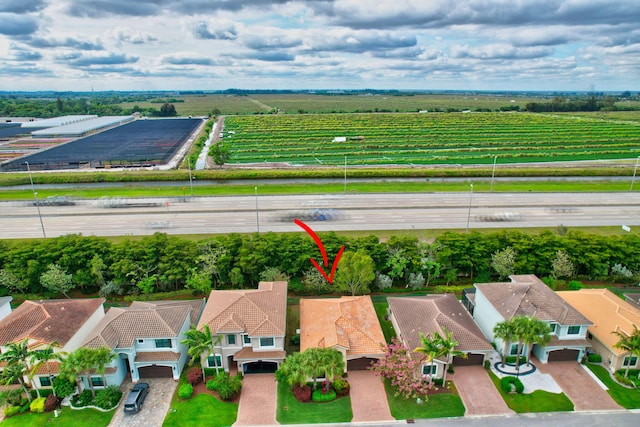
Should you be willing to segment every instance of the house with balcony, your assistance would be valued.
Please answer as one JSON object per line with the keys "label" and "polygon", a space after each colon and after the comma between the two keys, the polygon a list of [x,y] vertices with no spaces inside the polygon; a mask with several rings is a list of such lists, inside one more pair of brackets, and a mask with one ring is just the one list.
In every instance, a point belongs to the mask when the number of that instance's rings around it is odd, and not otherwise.
{"label": "house with balcony", "polygon": [[[6,352],[8,343],[17,343],[27,340],[28,351],[44,351],[50,349],[54,352],[58,353],[62,352],[69,353],[74,351],[81,346],[85,339],[105,316],[104,303],[106,299],[100,298],[85,299],[27,300],[0,320],[0,352]],[[53,377],[58,373],[59,362],[52,361],[40,367],[34,375],[32,380],[37,388],[46,388],[51,387]]]}
{"label": "house with balcony", "polygon": [[[473,365],[483,365],[493,348],[470,314],[453,293],[432,295],[405,297],[391,297],[387,298],[389,306],[389,316],[397,336],[410,351],[422,345],[420,335],[431,336],[436,333],[442,336],[446,335],[445,330],[451,333],[454,340],[458,342],[455,350],[465,353],[467,357],[456,356],[450,361],[454,366]],[[449,362],[446,357],[425,362],[421,365],[421,375],[430,375],[436,378],[442,378]],[[423,353],[415,356],[423,358]]]}
{"label": "house with balcony", "polygon": [[185,332],[198,322],[205,304],[204,300],[134,302],[128,307],[112,307],[84,341],[83,346],[93,348],[106,347],[112,350],[116,356],[106,370],[104,384],[102,376],[96,373],[88,378],[83,378],[86,387],[90,380],[94,387],[105,387],[111,385],[120,385],[128,374],[133,382],[138,382],[141,378],[168,377],[178,380],[187,360],[187,347],[180,342],[185,338]]}
{"label": "house with balcony", "polygon": [[384,349],[386,342],[370,296],[345,296],[338,298],[313,298],[300,300],[300,350],[304,351],[310,348],[332,348],[342,353],[346,371],[367,369],[375,361],[385,356]]}
{"label": "house with balcony", "polygon": [[[474,320],[488,339],[495,342],[498,350],[503,352],[504,344],[494,336],[493,330],[497,324],[517,316],[530,316],[549,323],[552,331],[552,338],[550,342],[543,346],[534,343],[532,354],[543,363],[554,361],[580,361],[592,344],[586,339],[588,328],[592,325],[591,321],[553,291],[535,275],[512,275],[509,282],[474,284],[475,290],[472,309]],[[517,355],[517,344],[510,345],[509,355]]]}
{"label": "house with balcony", "polygon": [[237,370],[242,373],[265,372],[275,372],[286,357],[284,347],[286,330],[287,282],[260,282],[257,289],[229,290],[212,290],[198,325],[198,330],[208,325],[216,343],[214,350],[203,362],[204,367],[223,369],[227,372]]}
{"label": "house with balcony", "polygon": [[622,299],[608,289],[581,289],[577,291],[562,291],[556,293],[594,323],[588,327],[587,339],[590,343],[593,351],[602,356],[602,363],[612,372],[624,368],[636,369],[640,368],[640,362],[637,357],[624,350],[614,347],[621,338],[614,331],[629,336],[634,332],[634,326],[640,327],[640,308],[629,302]]}

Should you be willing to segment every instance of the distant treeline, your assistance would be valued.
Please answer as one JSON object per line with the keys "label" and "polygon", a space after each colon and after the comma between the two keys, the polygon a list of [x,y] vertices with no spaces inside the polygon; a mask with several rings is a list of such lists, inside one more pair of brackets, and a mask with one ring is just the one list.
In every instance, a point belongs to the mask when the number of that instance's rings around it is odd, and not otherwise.
{"label": "distant treeline", "polygon": [[529,112],[577,112],[600,111],[610,111],[633,110],[637,110],[639,107],[626,107],[615,104],[623,98],[619,97],[607,96],[599,97],[591,96],[587,98],[569,99],[558,97],[549,102],[532,102],[526,104],[525,110]]}
{"label": "distant treeline", "polygon": [[[108,297],[192,289],[252,287],[262,278],[265,271],[277,271],[291,278],[290,290],[300,294],[315,294],[336,292],[326,281],[319,283],[309,259],[321,259],[316,243],[304,233],[275,234],[270,232],[250,235],[230,234],[194,242],[183,238],[159,233],[138,239],[127,238],[115,244],[102,237],[74,235],[38,240],[0,240],[0,295],[17,295],[26,293],[51,296],[61,296],[42,287],[42,275],[47,272],[70,276],[71,288],[89,294],[97,292]],[[445,232],[429,243],[410,236],[393,236],[384,241],[373,235],[357,238],[340,236],[334,233],[319,233],[331,260],[343,244],[347,251],[360,251],[371,257],[378,279],[369,287],[373,291],[389,287],[417,289],[435,285],[455,285],[504,280],[508,274],[535,274],[541,277],[557,276],[556,270],[563,259],[564,279],[607,280],[637,284],[640,276],[640,236],[633,234],[606,236],[559,229],[556,233],[548,231],[533,235],[511,230],[486,234],[477,232],[465,233]]]}

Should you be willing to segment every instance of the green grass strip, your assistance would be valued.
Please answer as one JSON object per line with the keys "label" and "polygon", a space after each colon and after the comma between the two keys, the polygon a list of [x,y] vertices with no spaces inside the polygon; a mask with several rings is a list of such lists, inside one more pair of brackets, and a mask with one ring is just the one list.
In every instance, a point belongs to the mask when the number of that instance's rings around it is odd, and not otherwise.
{"label": "green grass strip", "polygon": [[342,397],[330,402],[320,403],[302,403],[298,401],[290,390],[287,384],[280,382],[278,385],[278,398],[276,419],[281,424],[302,424],[350,422],[353,417],[350,397]]}
{"label": "green grass strip", "polygon": [[452,393],[442,393],[429,396],[428,400],[420,404],[413,399],[405,399],[400,396],[395,396],[395,391],[388,381],[384,381],[391,414],[397,420],[454,417],[464,416],[465,409],[464,405],[455,388],[452,383]]}
{"label": "green grass strip", "polygon": [[570,399],[563,393],[553,393],[542,390],[537,390],[532,393],[524,394],[510,394],[503,391],[500,384],[500,379],[492,372],[488,372],[495,386],[505,401],[508,407],[518,413],[543,412],[574,411],[574,406]]}
{"label": "green grass strip", "polygon": [[640,389],[629,389],[617,383],[611,376],[607,369],[600,365],[588,363],[586,366],[607,386],[609,395],[621,406],[627,409],[636,409],[640,408]]}

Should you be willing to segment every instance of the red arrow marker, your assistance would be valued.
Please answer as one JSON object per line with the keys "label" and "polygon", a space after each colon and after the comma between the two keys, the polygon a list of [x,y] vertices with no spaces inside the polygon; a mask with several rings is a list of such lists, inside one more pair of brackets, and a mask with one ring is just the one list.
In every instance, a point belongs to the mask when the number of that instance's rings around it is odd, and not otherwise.
{"label": "red arrow marker", "polygon": [[[322,242],[318,235],[307,225],[303,222],[297,219],[294,219],[294,223],[302,228],[313,238],[321,252],[323,258],[323,262],[325,267],[329,267],[328,259],[326,251]],[[325,278],[328,282],[332,284],[335,272],[340,259],[345,248],[344,244],[339,250],[333,262],[329,276],[320,265],[312,258],[309,259],[314,266]]]}

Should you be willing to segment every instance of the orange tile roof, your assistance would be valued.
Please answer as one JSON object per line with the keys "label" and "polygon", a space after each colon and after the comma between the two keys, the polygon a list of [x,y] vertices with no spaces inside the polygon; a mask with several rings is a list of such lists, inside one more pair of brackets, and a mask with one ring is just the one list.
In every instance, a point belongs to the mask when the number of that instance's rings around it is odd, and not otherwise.
{"label": "orange tile roof", "polygon": [[531,316],[543,321],[554,321],[564,325],[587,325],[592,323],[586,317],[557,295],[543,282],[534,275],[511,275],[512,282],[475,284],[477,291],[481,292],[506,321],[515,316]]}
{"label": "orange tile roof", "polygon": [[385,345],[385,339],[374,309],[370,296],[354,296],[350,297],[316,299],[300,299],[301,352],[308,348],[333,348],[340,347],[345,349],[348,357],[361,355],[371,357],[381,357],[384,353],[381,347]]}
{"label": "orange tile roof", "polygon": [[239,351],[235,353],[233,357],[235,361],[249,360],[272,359],[280,359],[284,360],[286,356],[286,352],[282,350],[256,351],[254,351],[252,347],[245,347]]}
{"label": "orange tile roof", "polygon": [[611,349],[616,355],[622,355],[626,351],[612,347],[619,341],[619,337],[611,332],[616,331],[629,335],[634,331],[633,325],[640,327],[640,310],[630,303],[623,300],[607,289],[581,289],[577,291],[567,291],[555,292],[593,322],[593,325],[589,326],[588,331]]}
{"label": "orange tile roof", "polygon": [[138,352],[135,358],[135,362],[155,362],[172,361],[176,361],[180,359],[181,353],[177,352],[164,351],[160,352]]}
{"label": "orange tile roof", "polygon": [[212,290],[198,325],[199,329],[208,324],[213,334],[244,332],[251,336],[285,336],[286,326],[287,282],[260,282],[258,289],[244,290]]}
{"label": "orange tile roof", "polygon": [[386,298],[400,330],[399,334],[407,346],[411,350],[421,346],[420,334],[427,336],[436,332],[444,336],[444,328],[452,333],[454,340],[458,342],[457,350],[467,352],[484,352],[494,350],[491,345],[466,309],[453,294],[441,294],[435,295],[404,297],[394,297]]}
{"label": "orange tile roof", "polygon": [[27,300],[0,321],[0,345],[4,346],[8,343],[21,341],[25,339],[39,341],[40,344],[49,344],[56,342],[61,346],[65,345],[80,329],[84,324],[95,312],[101,308],[105,300],[104,298],[92,298],[90,299],[75,299],[41,300],[37,301]]}
{"label": "orange tile roof", "polygon": [[103,346],[110,348],[132,348],[136,339],[177,337],[187,317],[192,324],[196,322],[204,302],[203,300],[188,300],[186,301],[169,301],[133,302],[129,308],[114,307],[109,309],[104,317],[88,337],[83,345],[95,348]]}

